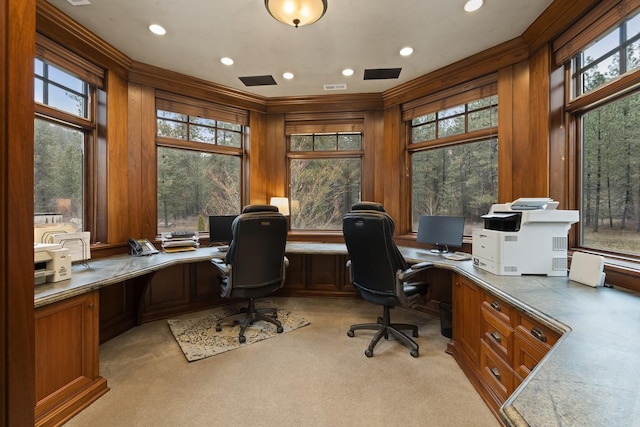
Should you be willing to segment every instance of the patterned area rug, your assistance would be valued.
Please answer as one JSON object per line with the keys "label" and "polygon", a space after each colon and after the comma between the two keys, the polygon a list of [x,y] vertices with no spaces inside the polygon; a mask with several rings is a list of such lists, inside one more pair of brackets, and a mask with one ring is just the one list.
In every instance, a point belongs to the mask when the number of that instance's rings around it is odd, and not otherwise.
{"label": "patterned area rug", "polygon": [[[201,316],[195,318],[181,319],[168,319],[170,329],[188,361],[191,362],[249,345],[253,343],[279,335],[276,331],[276,326],[268,322],[259,321],[248,327],[245,332],[246,342],[239,344],[238,337],[240,326],[229,323],[224,323],[221,332],[216,332],[215,328],[217,320],[237,312],[244,305],[223,307],[205,311]],[[303,318],[292,314],[285,309],[277,308],[277,318],[282,324],[285,333],[300,328],[310,323]],[[277,307],[269,301],[256,302],[256,308]]]}

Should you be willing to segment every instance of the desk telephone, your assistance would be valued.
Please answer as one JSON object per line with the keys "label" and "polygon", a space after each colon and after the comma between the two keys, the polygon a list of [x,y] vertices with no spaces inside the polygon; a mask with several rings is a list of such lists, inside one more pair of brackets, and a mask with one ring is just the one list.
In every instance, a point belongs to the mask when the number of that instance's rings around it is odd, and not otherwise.
{"label": "desk telephone", "polygon": [[155,254],[159,252],[151,242],[147,239],[137,239],[131,238],[127,241],[130,247],[130,254],[134,256],[143,256]]}

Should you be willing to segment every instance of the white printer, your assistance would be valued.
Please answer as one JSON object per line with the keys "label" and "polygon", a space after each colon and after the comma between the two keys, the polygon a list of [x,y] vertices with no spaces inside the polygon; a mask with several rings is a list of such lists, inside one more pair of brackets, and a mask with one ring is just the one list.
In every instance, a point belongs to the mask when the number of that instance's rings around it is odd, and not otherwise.
{"label": "white printer", "polygon": [[64,248],[61,244],[56,244],[34,243],[34,273],[35,285],[41,284],[47,282],[56,282],[71,278],[71,258],[68,248]]}
{"label": "white printer", "polygon": [[556,210],[559,203],[547,198],[521,198],[511,203],[492,205],[488,214],[481,216],[484,220],[484,229],[473,229],[472,253],[474,266],[497,275],[527,275],[566,276],[568,267],[567,257],[568,243],[568,232],[572,224],[579,221],[579,212],[574,210]]}

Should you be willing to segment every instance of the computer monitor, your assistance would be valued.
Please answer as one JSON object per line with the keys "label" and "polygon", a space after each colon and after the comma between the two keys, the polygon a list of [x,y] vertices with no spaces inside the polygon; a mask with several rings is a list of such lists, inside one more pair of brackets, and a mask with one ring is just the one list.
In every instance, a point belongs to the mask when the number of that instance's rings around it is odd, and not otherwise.
{"label": "computer monitor", "polygon": [[232,239],[232,224],[234,220],[238,215],[216,215],[212,216],[209,216],[209,229],[210,243],[212,244],[229,245]]}
{"label": "computer monitor", "polygon": [[448,252],[448,247],[462,247],[464,231],[464,216],[425,215],[419,217],[418,231],[416,241],[419,243],[432,244],[437,247],[430,252],[442,254]]}

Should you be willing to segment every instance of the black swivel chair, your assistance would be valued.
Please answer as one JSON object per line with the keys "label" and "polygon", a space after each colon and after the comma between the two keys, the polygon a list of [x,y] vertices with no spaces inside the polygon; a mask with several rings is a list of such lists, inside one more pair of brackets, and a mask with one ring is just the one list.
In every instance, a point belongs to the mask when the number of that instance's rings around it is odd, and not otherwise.
{"label": "black swivel chair", "polygon": [[412,281],[417,274],[432,266],[432,263],[424,262],[409,267],[393,241],[394,223],[381,204],[372,202],[361,202],[353,205],[351,211],[343,217],[343,232],[350,259],[347,264],[349,268],[351,281],[358,294],[367,301],[383,306],[383,316],[378,318],[377,323],[358,324],[352,325],[347,334],[353,338],[355,330],[365,329],[377,331],[365,352],[366,357],[373,357],[373,349],[383,336],[387,339],[390,334],[410,347],[410,356],[419,357],[419,345],[401,330],[411,330],[413,337],[418,337],[418,329],[416,325],[391,323],[390,309],[397,306],[410,307],[417,301],[420,296],[426,294],[429,285],[421,280]]}
{"label": "black swivel chair", "polygon": [[269,205],[249,205],[243,209],[242,214],[237,217],[232,224],[233,239],[224,260],[216,258],[212,259],[213,266],[218,267],[222,297],[250,299],[246,310],[219,320],[216,325],[216,331],[220,331],[223,323],[233,321],[240,323],[239,342],[243,344],[246,340],[244,335],[246,328],[258,320],[266,321],[276,325],[278,334],[283,332],[282,324],[277,320],[277,309],[256,309],[255,299],[270,294],[283,286],[288,259],[284,256],[287,236],[287,219],[279,213],[277,207]]}

